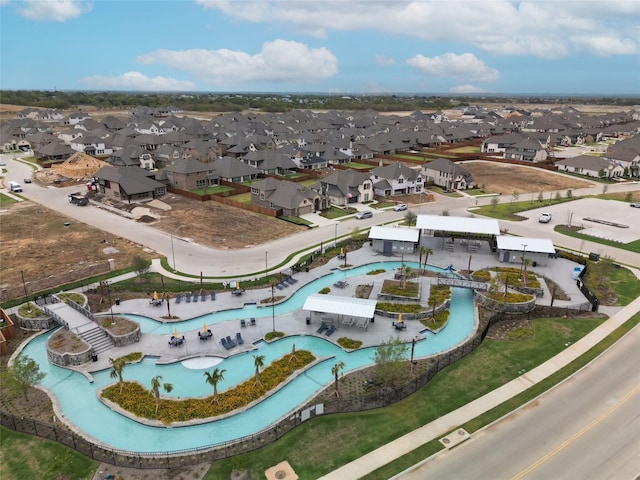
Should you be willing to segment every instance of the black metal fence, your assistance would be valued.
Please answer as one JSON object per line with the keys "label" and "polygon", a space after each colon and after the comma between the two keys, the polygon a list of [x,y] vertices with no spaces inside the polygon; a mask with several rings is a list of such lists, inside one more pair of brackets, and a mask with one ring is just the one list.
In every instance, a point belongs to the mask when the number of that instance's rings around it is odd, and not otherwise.
{"label": "black metal fence", "polygon": [[[363,411],[388,406],[405,398],[422,388],[440,371],[471,353],[481,345],[492,325],[507,320],[527,318],[538,318],[544,311],[533,311],[525,314],[496,313],[487,321],[481,322],[481,326],[472,337],[468,338],[464,343],[432,358],[428,370],[395,390],[376,390],[362,396],[330,399],[304,406],[273,425],[259,432],[236,440],[193,449],[154,453],[143,453],[120,450],[96,443],[70,430],[66,425],[45,423],[3,412],[0,412],[1,425],[13,430],[34,435],[61,443],[97,461],[128,468],[149,469],[161,468],[166,469],[215,461],[255,450],[274,442],[296,427],[309,419],[328,414]],[[587,310],[572,310],[567,307],[555,308],[554,313],[575,315]],[[554,307],[541,307],[545,309],[554,309]]]}

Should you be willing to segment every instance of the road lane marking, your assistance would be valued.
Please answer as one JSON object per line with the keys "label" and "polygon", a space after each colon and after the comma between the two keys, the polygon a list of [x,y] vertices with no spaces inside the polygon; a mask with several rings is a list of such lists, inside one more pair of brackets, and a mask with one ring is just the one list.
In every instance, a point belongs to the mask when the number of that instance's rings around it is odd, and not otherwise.
{"label": "road lane marking", "polygon": [[527,468],[512,478],[512,480],[519,480],[540,466],[572,443],[589,430],[602,421],[637,393],[640,391],[640,384],[639,384],[614,405],[597,417],[593,421],[552,450],[538,460]]}

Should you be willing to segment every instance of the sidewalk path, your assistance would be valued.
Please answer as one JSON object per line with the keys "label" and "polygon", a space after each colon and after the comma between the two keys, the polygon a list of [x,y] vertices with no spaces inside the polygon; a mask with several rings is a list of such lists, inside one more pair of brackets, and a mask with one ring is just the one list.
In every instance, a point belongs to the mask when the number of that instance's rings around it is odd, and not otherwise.
{"label": "sidewalk path", "polygon": [[497,389],[444,416],[397,439],[322,477],[321,480],[348,480],[360,478],[396,459],[435,439],[439,438],[463,424],[517,395],[553,374],[584,353],[610,334],[632,316],[640,310],[640,298],[638,298],[579,341],[541,365]]}

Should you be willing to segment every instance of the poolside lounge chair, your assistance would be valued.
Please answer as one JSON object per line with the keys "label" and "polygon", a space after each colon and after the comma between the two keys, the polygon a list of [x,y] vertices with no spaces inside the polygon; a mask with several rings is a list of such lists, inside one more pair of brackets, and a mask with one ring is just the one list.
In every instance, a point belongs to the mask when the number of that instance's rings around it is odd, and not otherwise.
{"label": "poolside lounge chair", "polygon": [[327,336],[331,336],[334,332],[336,330],[336,326],[335,325],[331,325],[331,327],[326,331],[325,335]]}
{"label": "poolside lounge chair", "polygon": [[227,344],[231,347],[228,348],[232,348],[236,346],[236,343],[232,340],[230,336],[227,336],[226,339]]}
{"label": "poolside lounge chair", "polygon": [[196,293],[195,292],[192,296],[192,300],[193,302],[197,302],[198,300],[198,294]]}
{"label": "poolside lounge chair", "polygon": [[317,333],[320,334],[325,333],[323,332],[329,328],[325,322],[322,322],[320,327],[317,329]]}
{"label": "poolside lounge chair", "polygon": [[176,304],[181,302],[182,296],[181,292],[180,294],[179,292],[176,296],[175,301]]}
{"label": "poolside lounge chair", "polygon": [[211,294],[211,300],[214,301],[216,300],[216,296],[215,291],[212,291]]}
{"label": "poolside lounge chair", "polygon": [[201,294],[201,301],[203,301],[203,303],[206,299],[206,292],[202,291]]}
{"label": "poolside lounge chair", "polygon": [[280,290],[284,289],[283,288],[283,287],[279,282],[274,286]]}
{"label": "poolside lounge chair", "polygon": [[253,316],[250,320],[250,325],[252,326],[256,326],[256,320]]}
{"label": "poolside lounge chair", "polygon": [[244,327],[242,328],[246,327],[246,321],[245,319],[241,319],[240,322],[241,327]]}
{"label": "poolside lounge chair", "polygon": [[190,303],[191,301],[191,294],[192,296],[191,292],[187,292],[185,295],[186,298],[185,299],[187,303]]}
{"label": "poolside lounge chair", "polygon": [[236,335],[236,341],[238,345],[242,345],[244,342],[243,338],[242,337],[240,332],[237,332]]}
{"label": "poolside lounge chair", "polygon": [[289,275],[288,280],[290,284],[294,284],[298,282],[298,280],[291,276],[290,277]]}
{"label": "poolside lounge chair", "polygon": [[226,350],[229,350],[231,347],[227,342],[226,338],[222,337],[220,340],[220,342]]}

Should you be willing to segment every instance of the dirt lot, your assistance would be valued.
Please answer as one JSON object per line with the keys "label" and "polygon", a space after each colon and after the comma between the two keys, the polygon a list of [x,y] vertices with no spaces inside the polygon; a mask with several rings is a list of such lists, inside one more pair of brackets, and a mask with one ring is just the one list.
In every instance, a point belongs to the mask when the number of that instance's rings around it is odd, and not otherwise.
{"label": "dirt lot", "polygon": [[465,162],[464,166],[473,176],[477,185],[484,185],[487,193],[511,194],[515,192],[521,193],[533,193],[590,187],[592,182],[589,182],[531,167],[485,162]]}
{"label": "dirt lot", "polygon": [[136,205],[120,205],[119,207],[135,214],[142,209],[148,209],[148,215],[140,216],[139,221],[169,233],[174,232],[176,236],[191,239],[197,243],[219,249],[238,249],[261,244],[305,230],[308,228],[274,218],[218,203],[214,201],[201,202],[173,194],[169,194],[152,202]]}

